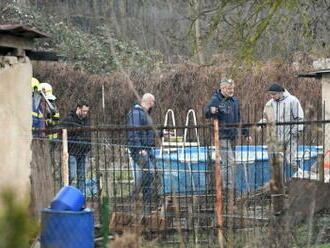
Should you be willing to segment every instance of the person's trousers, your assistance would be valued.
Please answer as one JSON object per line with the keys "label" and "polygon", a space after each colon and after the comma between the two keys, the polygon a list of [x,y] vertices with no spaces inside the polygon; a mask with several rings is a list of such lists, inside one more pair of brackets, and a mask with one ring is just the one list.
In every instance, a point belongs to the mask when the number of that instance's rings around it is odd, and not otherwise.
{"label": "person's trousers", "polygon": [[221,167],[221,171],[223,180],[223,184],[224,188],[233,189],[235,188],[235,176],[236,172],[235,163],[235,157],[234,153],[235,145],[235,141],[230,139],[220,139],[220,149]]}
{"label": "person's trousers", "polygon": [[[235,140],[225,139],[221,139],[220,142],[220,153],[221,163],[220,167],[221,169],[223,182],[222,184],[224,189],[226,206],[225,205],[226,210],[225,211],[230,214],[234,214],[235,194],[235,180],[236,174],[235,153],[234,155],[235,147]],[[233,223],[231,221],[228,223],[229,227],[233,227]]]}
{"label": "person's trousers", "polygon": [[73,156],[75,155],[70,155],[69,158],[69,184],[73,186],[76,186],[85,196],[85,164],[86,156],[84,155],[79,155]]}
{"label": "person's trousers", "polygon": [[297,171],[298,170],[297,157],[298,137],[296,136],[291,136],[289,140],[285,142],[280,143],[280,152],[283,152],[285,162],[291,166],[287,169],[290,170],[289,173],[286,173],[286,176],[291,175]]}
{"label": "person's trousers", "polygon": [[149,154],[145,155],[141,155],[136,152],[131,152],[131,157],[134,163],[134,168],[135,182],[133,186],[132,193],[132,197],[138,197],[141,192],[143,196],[143,201],[145,206],[150,205],[153,200],[157,199],[159,187],[161,186],[160,181],[160,175],[157,169],[155,164],[155,160],[152,155]]}

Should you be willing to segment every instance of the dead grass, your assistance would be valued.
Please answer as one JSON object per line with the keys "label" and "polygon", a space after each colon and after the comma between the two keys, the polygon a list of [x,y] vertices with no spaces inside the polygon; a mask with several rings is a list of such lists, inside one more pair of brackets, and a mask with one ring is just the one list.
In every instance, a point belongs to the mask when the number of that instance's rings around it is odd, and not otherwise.
{"label": "dead grass", "polygon": [[126,233],[120,236],[116,236],[115,240],[111,242],[110,243],[108,247],[109,248],[137,248],[141,247],[140,244],[141,241],[139,240],[141,239],[137,234],[131,233]]}
{"label": "dead grass", "polygon": [[[273,81],[278,81],[292,93],[298,97],[305,109],[315,109],[321,100],[321,88],[320,81],[309,79],[301,79],[294,76],[298,73],[291,64],[286,64],[279,61],[270,61],[263,64],[243,65],[233,69],[231,63],[208,66],[202,66],[188,62],[179,64],[170,64],[161,69],[150,73],[138,72],[123,73],[119,72],[113,73],[110,77],[91,75],[85,72],[76,70],[64,64],[40,62],[34,66],[34,75],[42,82],[48,82],[53,85],[54,93],[57,97],[60,113],[64,116],[70,109],[74,108],[78,100],[85,99],[91,103],[93,124],[126,124],[126,115],[132,104],[138,102],[131,86],[141,95],[145,92],[152,92],[156,97],[157,101],[154,116],[155,123],[162,123],[167,109],[172,108],[176,114],[177,122],[183,124],[188,109],[192,108],[196,110],[198,124],[205,121],[202,111],[210,98],[218,87],[218,82],[224,77],[232,77],[236,82],[236,94],[240,99],[244,121],[255,121],[260,119],[263,107],[267,100],[266,90]],[[102,108],[102,85],[104,85],[105,109]],[[310,68],[310,64],[302,64],[299,68],[306,68],[306,72]],[[314,118],[318,111],[305,111]]]}

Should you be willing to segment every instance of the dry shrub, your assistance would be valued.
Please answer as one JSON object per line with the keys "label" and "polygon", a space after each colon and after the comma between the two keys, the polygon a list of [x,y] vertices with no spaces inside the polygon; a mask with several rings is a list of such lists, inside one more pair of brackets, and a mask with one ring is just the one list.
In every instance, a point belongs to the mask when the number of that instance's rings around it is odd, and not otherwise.
{"label": "dry shrub", "polygon": [[124,234],[120,236],[116,236],[115,240],[111,242],[108,248],[139,248],[140,246],[140,238],[137,234],[129,233],[124,233]]}
{"label": "dry shrub", "polygon": [[[308,109],[316,109],[321,100],[321,81],[310,79],[303,79],[295,77],[297,73],[292,65],[276,61],[271,61],[264,64],[256,64],[238,67],[233,69],[230,64],[207,66],[202,66],[190,63],[172,64],[168,65],[161,70],[156,70],[150,73],[146,73],[142,71],[129,73],[117,72],[109,76],[92,75],[82,71],[76,70],[64,64],[40,62],[34,65],[34,75],[42,82],[48,82],[53,85],[54,93],[57,97],[60,113],[64,116],[69,110],[74,108],[78,100],[84,99],[88,101],[92,107],[92,117],[94,125],[99,124],[107,125],[114,124],[126,124],[126,116],[132,104],[138,102],[136,94],[141,95],[145,92],[151,92],[156,96],[157,104],[154,115],[155,123],[161,124],[164,118],[164,114],[169,107],[175,111],[178,125],[184,123],[187,110],[191,108],[195,109],[199,124],[205,121],[202,110],[216,89],[221,78],[230,75],[236,82],[236,94],[241,102],[243,116],[246,121],[258,121],[262,114],[263,107],[267,100],[267,95],[265,93],[271,82],[278,81],[292,93],[298,97],[305,109],[309,113]],[[102,85],[104,85],[105,101],[105,110],[102,109]],[[309,69],[307,64],[299,67]],[[307,116],[307,120],[316,116]],[[316,111],[309,111],[315,115]]]}

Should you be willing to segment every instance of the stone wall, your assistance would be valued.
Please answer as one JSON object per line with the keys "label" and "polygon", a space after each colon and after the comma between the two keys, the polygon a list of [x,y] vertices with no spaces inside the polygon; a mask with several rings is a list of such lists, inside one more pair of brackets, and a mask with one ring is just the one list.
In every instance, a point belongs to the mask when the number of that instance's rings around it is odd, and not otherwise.
{"label": "stone wall", "polygon": [[9,187],[13,188],[16,192],[18,198],[28,202],[30,197],[30,177],[31,147],[32,132],[31,131],[32,122],[31,115],[31,89],[32,66],[29,59],[26,57],[18,59],[17,57],[9,56],[0,56],[0,117],[1,115],[0,126],[1,135],[0,142],[0,189],[3,190]]}

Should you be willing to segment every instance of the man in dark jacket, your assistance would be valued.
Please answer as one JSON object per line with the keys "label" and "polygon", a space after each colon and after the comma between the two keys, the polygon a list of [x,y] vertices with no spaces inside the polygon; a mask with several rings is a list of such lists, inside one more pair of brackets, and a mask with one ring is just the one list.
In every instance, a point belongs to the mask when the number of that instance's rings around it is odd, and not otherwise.
{"label": "man in dark jacket", "polygon": [[89,111],[89,105],[85,102],[81,102],[77,104],[76,109],[70,112],[67,117],[63,120],[62,125],[63,127],[68,128],[68,142],[69,164],[69,181],[70,185],[77,181],[77,188],[81,190],[85,194],[85,163],[87,155],[91,149],[91,133],[89,132],[77,130],[75,131],[70,131],[70,129],[77,128],[88,128],[90,127],[88,115]]}
{"label": "man in dark jacket", "polygon": [[[236,124],[242,121],[241,117],[240,110],[239,100],[234,95],[234,83],[232,79],[228,79],[220,82],[220,90],[217,90],[208,103],[205,109],[205,114],[206,118],[217,118],[219,121],[219,127],[220,151],[220,155],[222,163],[222,174],[224,178],[224,185],[230,189],[234,189],[235,185],[235,158],[234,153],[235,145],[235,141],[238,136],[238,128],[225,126],[227,124]],[[252,139],[249,135],[248,129],[243,128],[242,131],[243,137],[244,135],[249,143]]]}
{"label": "man in dark jacket", "polygon": [[[159,180],[159,175],[157,172],[155,165],[155,160],[153,152],[153,148],[155,147],[155,139],[156,135],[155,130],[151,129],[137,130],[132,130],[128,131],[128,145],[130,153],[136,171],[134,172],[136,181],[132,191],[132,196],[137,197],[141,191],[143,195],[144,209],[145,212],[150,212],[151,199],[156,196],[158,192],[153,187]],[[155,97],[149,93],[142,95],[141,104],[134,104],[128,115],[128,127],[151,127],[153,124],[152,120],[150,116],[151,111],[155,104]]]}

